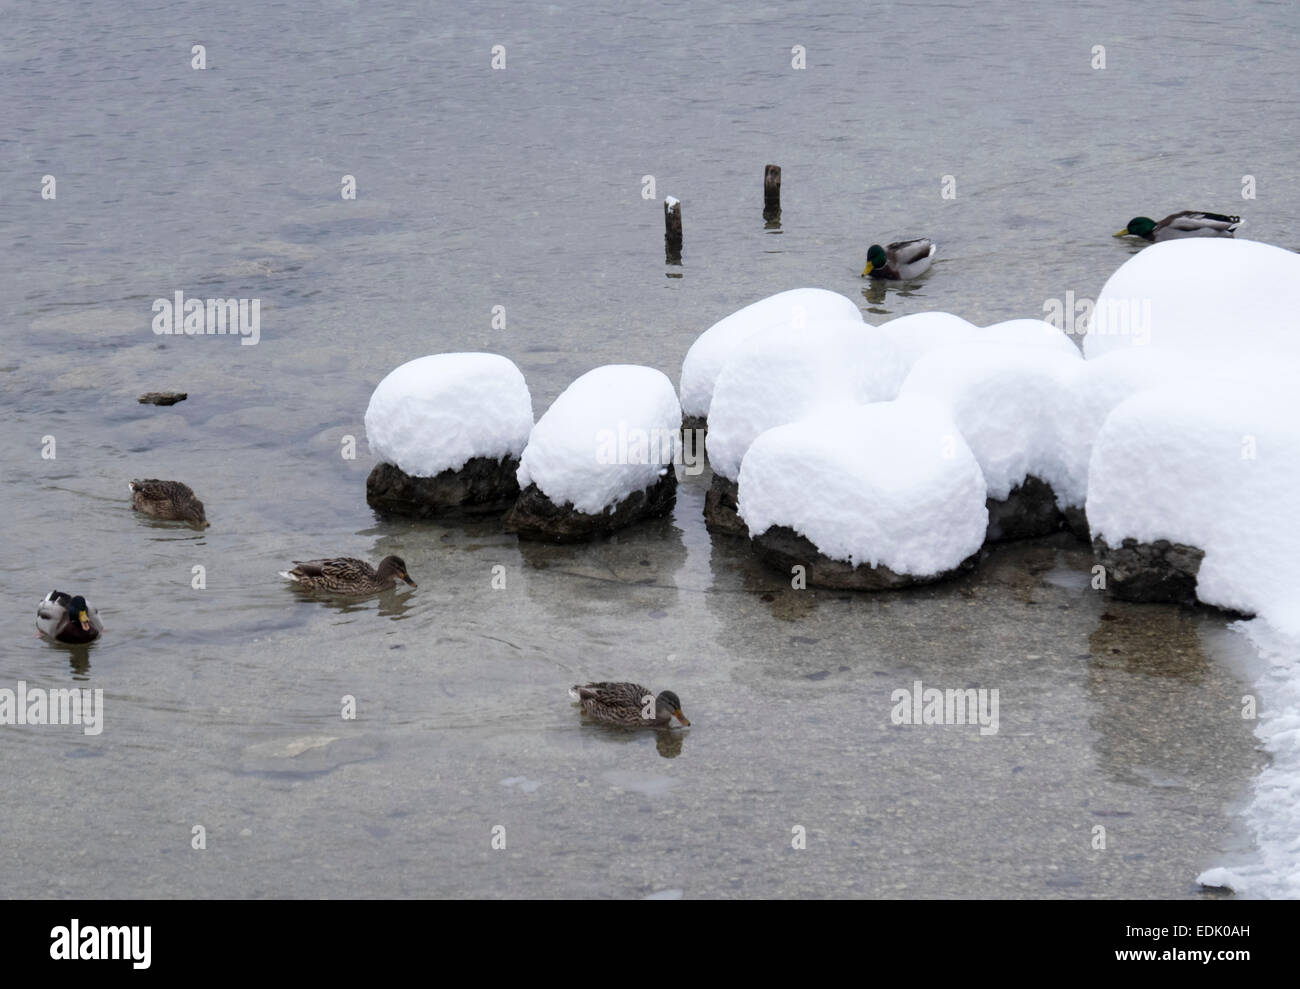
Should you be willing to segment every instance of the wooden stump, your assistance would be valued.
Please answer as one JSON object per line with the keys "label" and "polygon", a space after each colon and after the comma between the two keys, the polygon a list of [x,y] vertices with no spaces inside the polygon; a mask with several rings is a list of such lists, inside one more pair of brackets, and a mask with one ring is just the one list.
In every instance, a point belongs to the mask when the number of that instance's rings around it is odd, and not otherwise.
{"label": "wooden stump", "polygon": [[779,218],[781,213],[780,195],[781,181],[781,166],[769,164],[765,166],[764,189],[764,219],[770,222]]}
{"label": "wooden stump", "polygon": [[680,201],[670,196],[665,198],[664,204],[665,220],[665,237],[666,263],[678,264],[681,260],[683,238],[681,208]]}

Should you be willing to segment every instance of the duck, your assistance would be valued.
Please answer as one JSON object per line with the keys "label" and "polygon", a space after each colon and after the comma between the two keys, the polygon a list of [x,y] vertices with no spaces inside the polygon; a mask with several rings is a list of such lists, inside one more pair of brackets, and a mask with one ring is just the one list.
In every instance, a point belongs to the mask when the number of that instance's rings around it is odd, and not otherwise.
{"label": "duck", "polygon": [[90,606],[82,595],[71,595],[57,590],[51,591],[38,606],[36,626],[42,635],[63,643],[83,644],[95,641],[101,634],[104,628],[97,609]]}
{"label": "duck", "polygon": [[412,587],[419,586],[410,577],[405,562],[398,556],[390,555],[381,560],[377,569],[361,559],[345,557],[294,562],[292,570],[280,571],[279,575],[308,589],[341,594],[371,594],[393,589],[398,578]]}
{"label": "duck", "polygon": [[928,237],[890,243],[885,248],[877,244],[870,247],[867,254],[867,261],[861,277],[869,276],[878,279],[903,280],[915,278],[929,269],[937,249]]}
{"label": "duck", "polygon": [[1144,216],[1138,216],[1129,221],[1126,227],[1112,235],[1116,237],[1135,236],[1151,242],[1157,242],[1190,237],[1234,237],[1236,226],[1242,222],[1239,216],[1200,211],[1185,210],[1170,215],[1158,222]]}
{"label": "duck", "polygon": [[[668,728],[675,717],[683,726],[690,726],[690,722],[683,713],[678,696],[672,690],[664,690],[656,696],[646,688],[633,682],[596,682],[571,687],[569,696],[578,701],[584,714],[601,723],[626,727]],[[655,714],[653,718],[646,718],[643,713],[652,697],[654,701]]]}
{"label": "duck", "polygon": [[204,505],[187,485],[178,481],[151,478],[131,480],[128,485],[132,495],[132,509],[161,520],[186,522],[201,529],[209,527],[210,523],[206,519]]}

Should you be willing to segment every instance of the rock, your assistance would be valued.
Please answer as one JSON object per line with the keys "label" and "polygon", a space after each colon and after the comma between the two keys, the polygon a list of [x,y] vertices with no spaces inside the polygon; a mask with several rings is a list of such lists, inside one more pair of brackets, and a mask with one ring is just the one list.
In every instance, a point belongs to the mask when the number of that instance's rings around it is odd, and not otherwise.
{"label": "rock", "polygon": [[1005,499],[988,499],[986,505],[989,515],[986,539],[990,542],[1017,540],[1051,534],[1061,528],[1064,522],[1056,501],[1055,493],[1051,485],[1032,475],[1028,475],[1019,485],[1013,487]]}
{"label": "rock", "polygon": [[738,483],[714,473],[710,487],[706,495],[703,513],[708,531],[715,534],[746,537],[749,535],[747,525],[737,512],[737,499]]}
{"label": "rock", "polygon": [[1085,542],[1091,542],[1090,527],[1085,508],[1081,506],[1071,506],[1061,510],[1065,526],[1078,540]]}
{"label": "rock", "polygon": [[1143,544],[1132,538],[1125,538],[1120,547],[1112,547],[1099,537],[1093,541],[1094,556],[1105,567],[1108,591],[1115,597],[1128,601],[1191,604],[1196,601],[1197,576],[1204,553],[1202,549],[1163,540]]}
{"label": "rock", "polygon": [[432,477],[410,476],[392,464],[382,462],[376,465],[367,478],[366,495],[369,506],[382,514],[419,518],[455,518],[505,512],[520,494],[516,476],[519,460],[506,455],[500,460],[482,457],[471,458],[458,470],[445,470]]}
{"label": "rock", "polygon": [[708,422],[706,416],[683,415],[681,428],[684,433],[690,430],[698,430],[707,435]]}
{"label": "rock", "polygon": [[149,392],[138,397],[138,404],[150,404],[162,406],[171,406],[187,399],[187,393],[177,392]]}
{"label": "rock", "polygon": [[752,538],[753,546],[763,561],[788,576],[794,566],[805,566],[807,585],[816,587],[873,591],[894,589],[940,581],[973,569],[978,561],[978,552],[966,558],[953,570],[928,576],[919,576],[897,573],[885,566],[852,565],[847,562],[828,558],[808,539],[788,527],[777,525]]}
{"label": "rock", "polygon": [[520,494],[515,504],[504,517],[505,528],[524,539],[561,543],[586,541],[610,534],[644,519],[661,517],[671,512],[675,504],[677,480],[671,465],[655,484],[646,489],[634,492],[597,515],[577,511],[570,502],[557,505],[531,482]]}

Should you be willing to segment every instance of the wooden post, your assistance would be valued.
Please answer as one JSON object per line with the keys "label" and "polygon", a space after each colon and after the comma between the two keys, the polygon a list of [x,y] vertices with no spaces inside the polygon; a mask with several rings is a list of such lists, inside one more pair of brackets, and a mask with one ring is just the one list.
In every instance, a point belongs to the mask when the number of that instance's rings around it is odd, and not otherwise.
{"label": "wooden post", "polygon": [[780,198],[781,178],[781,166],[769,164],[765,166],[764,189],[764,219],[769,221],[780,217],[781,210]]}
{"label": "wooden post", "polygon": [[683,238],[681,206],[680,201],[668,195],[664,201],[666,263],[675,264],[681,261]]}

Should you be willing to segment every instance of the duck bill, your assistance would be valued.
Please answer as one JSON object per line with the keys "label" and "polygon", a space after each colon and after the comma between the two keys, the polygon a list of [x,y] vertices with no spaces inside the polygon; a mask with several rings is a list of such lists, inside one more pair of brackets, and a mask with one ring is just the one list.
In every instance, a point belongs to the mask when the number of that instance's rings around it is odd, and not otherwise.
{"label": "duck bill", "polygon": [[78,620],[83,630],[88,631],[92,628],[86,611],[80,611],[78,614]]}
{"label": "duck bill", "polygon": [[862,273],[862,277],[868,277],[875,267],[873,263],[868,262]]}
{"label": "duck bill", "polygon": [[405,583],[414,588],[419,586],[410,578],[409,575],[403,574],[401,578]]}
{"label": "duck bill", "polygon": [[674,715],[683,726],[690,726],[690,722],[680,709],[674,710]]}
{"label": "duck bill", "polygon": [[1127,229],[1124,229],[1113,234],[1113,237],[1123,237],[1128,235],[1129,233]]}

